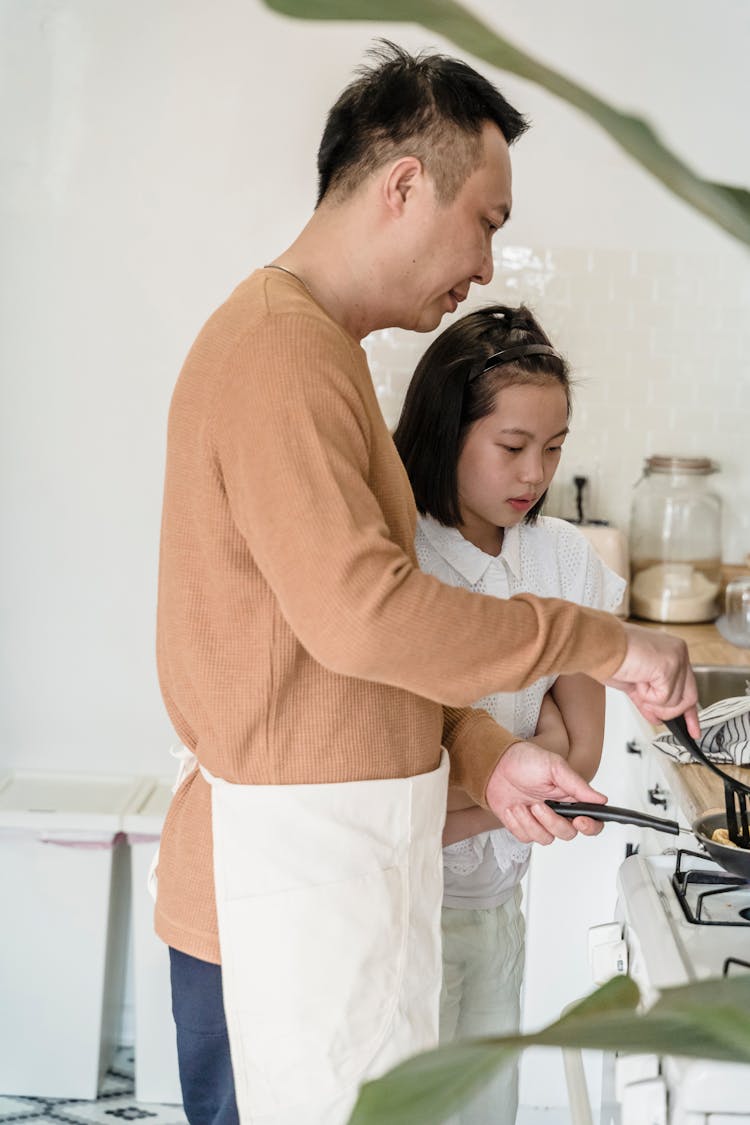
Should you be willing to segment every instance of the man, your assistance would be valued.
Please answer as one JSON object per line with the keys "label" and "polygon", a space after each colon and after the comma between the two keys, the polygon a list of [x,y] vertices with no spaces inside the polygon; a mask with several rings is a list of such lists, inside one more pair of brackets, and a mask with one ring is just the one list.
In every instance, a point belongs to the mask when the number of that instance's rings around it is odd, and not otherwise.
{"label": "man", "polygon": [[514,690],[548,672],[584,672],[625,689],[649,718],[687,712],[694,726],[695,689],[683,645],[671,638],[624,626],[608,615],[523,595],[505,602],[446,587],[417,570],[413,549],[415,510],[406,478],[377,405],[360,339],[386,325],[429,331],[492,274],[491,238],[511,213],[510,146],[526,123],[492,86],[464,63],[435,56],[417,60],[388,44],[332,108],[319,151],[320,199],[311,220],[289,250],[241,284],[201,331],[178,380],[170,414],[160,577],[158,656],[163,695],[176,731],[200,764],[179,786],[164,828],[158,872],[157,932],[171,947],[174,1008],[186,1111],[193,1125],[237,1121],[281,1125],[332,1125],[346,1121],[361,1081],[436,1041],[439,982],[440,847],[449,761],[451,780],[494,811],[521,840],[547,843],[601,828],[586,817],[568,823],[543,804],[546,797],[604,801],[559,758],[507,734],[469,704],[492,690]]}

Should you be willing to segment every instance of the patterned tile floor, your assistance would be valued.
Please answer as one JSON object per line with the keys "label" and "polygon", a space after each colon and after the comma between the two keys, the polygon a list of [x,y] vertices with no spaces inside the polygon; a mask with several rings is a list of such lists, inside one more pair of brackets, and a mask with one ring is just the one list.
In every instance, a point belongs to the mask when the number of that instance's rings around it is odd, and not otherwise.
{"label": "patterned tile floor", "polygon": [[22,1125],[107,1125],[117,1125],[121,1122],[141,1122],[145,1125],[186,1125],[186,1119],[180,1106],[154,1105],[136,1102],[134,1095],[134,1056],[132,1047],[118,1048],[111,1067],[104,1078],[98,1099],[94,1102],[65,1099],[0,1096],[0,1123],[18,1123]]}
{"label": "patterned tile floor", "polygon": [[[132,1047],[120,1047],[104,1079],[98,1099],[94,1102],[66,1099],[0,1096],[0,1125],[15,1123],[19,1125],[117,1125],[121,1122],[138,1122],[144,1125],[188,1125],[181,1107],[136,1102],[134,1095],[134,1056]],[[570,1125],[571,1118],[568,1109],[535,1109],[520,1107],[516,1125]]]}

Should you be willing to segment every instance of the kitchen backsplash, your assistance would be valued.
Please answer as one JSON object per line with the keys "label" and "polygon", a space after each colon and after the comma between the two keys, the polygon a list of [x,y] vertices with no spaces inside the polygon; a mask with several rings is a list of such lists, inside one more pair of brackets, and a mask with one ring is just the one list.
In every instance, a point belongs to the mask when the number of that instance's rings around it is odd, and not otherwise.
{"label": "kitchen backsplash", "polygon": [[[750,550],[750,268],[742,255],[723,258],[653,252],[540,248],[507,246],[497,249],[494,280],[486,288],[475,288],[457,316],[486,303],[529,304],[556,345],[567,355],[575,382],[572,428],[547,505],[548,514],[574,515],[573,475],[588,476],[587,516],[601,518],[627,530],[633,486],[640,476],[644,458],[653,453],[709,456],[719,463],[722,471],[711,479],[724,501],[723,557],[726,563],[742,562]],[[379,401],[388,425],[395,426],[409,379],[419,357],[437,333],[425,336],[390,328],[370,335],[365,344]]]}

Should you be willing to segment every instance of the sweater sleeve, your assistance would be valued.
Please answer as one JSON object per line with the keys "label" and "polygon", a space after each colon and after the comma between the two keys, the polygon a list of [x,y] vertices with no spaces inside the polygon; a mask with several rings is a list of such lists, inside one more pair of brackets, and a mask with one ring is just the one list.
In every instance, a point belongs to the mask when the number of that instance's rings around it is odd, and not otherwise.
{"label": "sweater sleeve", "polygon": [[479,709],[446,707],[443,712],[444,720],[443,743],[450,756],[450,784],[466,791],[477,804],[488,808],[485,794],[488,781],[497,763],[510,745],[519,741],[519,737],[502,728],[486,711]]}
{"label": "sweater sleeve", "polygon": [[[313,658],[335,673],[391,684],[448,706],[465,706],[491,691],[519,689],[547,672],[584,672],[604,681],[622,662],[626,648],[622,625],[607,614],[525,594],[506,601],[450,587],[421,572],[393,536],[370,481],[372,426],[364,383],[368,373],[355,348],[332,323],[299,312],[267,317],[232,353],[213,421],[214,454],[235,522],[296,637]],[[404,495],[405,477],[394,448],[390,474]]]}

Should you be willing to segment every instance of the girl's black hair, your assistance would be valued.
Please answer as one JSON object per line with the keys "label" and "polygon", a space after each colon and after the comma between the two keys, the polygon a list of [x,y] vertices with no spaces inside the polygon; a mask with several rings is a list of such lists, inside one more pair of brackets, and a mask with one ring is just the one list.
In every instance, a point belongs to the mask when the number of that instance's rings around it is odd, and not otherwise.
{"label": "girl's black hair", "polygon": [[[551,344],[529,309],[492,305],[476,310],[455,322],[431,343],[419,362],[409,386],[393,439],[408,473],[418,510],[447,526],[458,526],[461,522],[456,466],[471,425],[492,412],[498,390],[513,384],[557,382],[565,392],[570,418],[571,404],[569,366],[560,355],[526,355],[484,371],[488,358],[501,350],[521,344]],[[544,495],[525,516],[525,522],[534,523],[541,511]]]}

